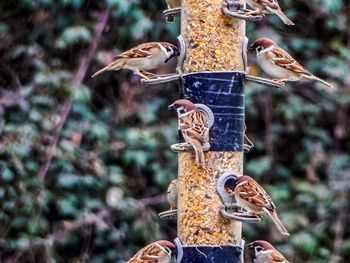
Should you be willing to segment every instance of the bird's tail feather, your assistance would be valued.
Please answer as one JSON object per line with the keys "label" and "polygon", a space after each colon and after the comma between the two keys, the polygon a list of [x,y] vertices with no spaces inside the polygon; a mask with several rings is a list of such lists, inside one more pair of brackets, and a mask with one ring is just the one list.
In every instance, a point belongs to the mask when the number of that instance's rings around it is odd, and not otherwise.
{"label": "bird's tail feather", "polygon": [[275,224],[280,233],[284,235],[288,236],[290,235],[288,231],[281,221],[278,217],[276,211],[270,211],[266,209],[266,211],[269,215],[272,220]]}
{"label": "bird's tail feather", "polygon": [[312,79],[310,80],[315,80],[320,82],[326,86],[327,86],[328,89],[334,89],[334,86],[331,84],[327,82],[316,76],[311,74],[312,75],[305,75],[305,78]]}
{"label": "bird's tail feather", "polygon": [[91,76],[93,78],[97,76],[106,71],[114,70],[116,71],[120,69],[122,65],[117,61],[114,61],[116,62],[110,64],[103,68],[98,71]]}
{"label": "bird's tail feather", "polygon": [[201,166],[204,166],[205,164],[205,159],[203,149],[198,147],[194,146],[195,154],[195,159],[197,164]]}
{"label": "bird's tail feather", "polygon": [[282,11],[280,12],[275,12],[275,13],[285,24],[290,26],[295,25]]}

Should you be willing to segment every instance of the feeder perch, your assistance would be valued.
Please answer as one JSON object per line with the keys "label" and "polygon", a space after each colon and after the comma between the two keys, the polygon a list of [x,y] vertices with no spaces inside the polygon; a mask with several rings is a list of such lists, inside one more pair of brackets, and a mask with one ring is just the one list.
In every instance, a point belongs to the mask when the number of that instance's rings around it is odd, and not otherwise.
{"label": "feeder perch", "polygon": [[233,220],[249,223],[259,223],[261,220],[261,218],[251,214],[251,213],[243,211],[242,207],[237,204],[233,203],[233,196],[228,194],[225,188],[226,184],[231,180],[236,180],[240,175],[232,171],[223,173],[218,179],[217,182],[217,187],[216,189],[223,203],[223,205],[219,207],[221,213],[223,217]]}
{"label": "feeder perch", "polygon": [[177,17],[181,15],[181,7],[177,7],[179,8],[174,8],[165,10],[163,11],[163,15],[166,19],[167,17],[167,21],[173,21],[175,16],[176,17]]}
{"label": "feeder perch", "polygon": [[258,21],[262,20],[263,16],[264,15],[259,14],[259,12],[254,10],[244,8],[244,7],[240,2],[239,0],[225,0],[223,6],[223,11],[225,15],[239,19],[251,21]]}
{"label": "feeder perch", "polygon": [[159,213],[158,216],[162,219],[172,219],[177,217],[177,209],[172,209],[174,210],[169,210]]}
{"label": "feeder perch", "polygon": [[246,75],[246,80],[249,81],[265,85],[274,86],[278,88],[280,88],[284,86],[285,84],[282,82],[275,81],[270,79],[263,78],[250,75]]}

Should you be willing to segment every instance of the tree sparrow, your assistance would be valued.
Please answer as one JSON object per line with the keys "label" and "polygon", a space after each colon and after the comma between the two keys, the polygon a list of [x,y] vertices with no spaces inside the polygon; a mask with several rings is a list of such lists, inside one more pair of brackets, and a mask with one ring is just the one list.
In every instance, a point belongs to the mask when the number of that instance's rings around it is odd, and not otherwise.
{"label": "tree sparrow", "polygon": [[166,240],[161,240],[150,244],[138,251],[127,263],[170,263],[171,261],[171,256],[172,252],[170,248],[175,248],[175,245],[173,243]]}
{"label": "tree sparrow", "polygon": [[265,211],[268,214],[274,223],[281,234],[289,236],[289,233],[283,224],[277,216],[276,207],[272,201],[270,197],[260,185],[252,178],[248,176],[239,176],[233,183],[228,184],[226,190],[230,195],[234,195],[238,205],[245,209],[253,215],[262,218]]}
{"label": "tree sparrow", "polygon": [[198,111],[197,107],[190,101],[185,99],[179,99],[169,106],[169,109],[176,109],[178,116],[178,122],[179,128],[186,142],[191,144],[193,146],[195,153],[195,159],[198,165],[204,166],[205,162],[203,148],[209,146],[209,128],[208,121],[206,117],[202,112]]}
{"label": "tree sparrow", "polygon": [[254,254],[253,262],[256,263],[289,263],[289,261],[285,259],[285,257],[272,246],[269,242],[261,240],[257,240],[253,242],[249,244],[248,243],[248,248],[253,250]]}
{"label": "tree sparrow", "polygon": [[171,209],[171,210],[176,209],[177,209],[178,195],[178,181],[179,180],[176,179],[172,180],[168,187],[167,192],[167,198],[169,205],[170,203]]}
{"label": "tree sparrow", "polygon": [[315,76],[305,69],[294,59],[284,50],[278,46],[275,42],[269,39],[265,38],[258,38],[250,47],[250,49],[255,49],[257,54],[257,59],[258,63],[264,72],[270,76],[277,79],[275,81],[282,83],[286,81],[297,81],[303,78],[319,81],[325,85],[329,88],[333,88],[332,85],[319,78]]}
{"label": "tree sparrow", "polygon": [[93,74],[92,77],[95,77],[100,74],[104,72],[113,70],[117,71],[121,69],[127,69],[131,70],[135,73],[147,79],[150,78],[146,75],[153,75],[153,74],[145,71],[154,69],[168,62],[172,58],[180,55],[178,48],[174,45],[170,43],[164,42],[151,42],[147,43],[141,44],[136,47],[124,52],[116,57],[116,59],[105,67]]}
{"label": "tree sparrow", "polygon": [[252,12],[264,15],[267,14],[275,14],[287,25],[295,25],[282,11],[277,0],[247,0],[247,3],[255,10]]}

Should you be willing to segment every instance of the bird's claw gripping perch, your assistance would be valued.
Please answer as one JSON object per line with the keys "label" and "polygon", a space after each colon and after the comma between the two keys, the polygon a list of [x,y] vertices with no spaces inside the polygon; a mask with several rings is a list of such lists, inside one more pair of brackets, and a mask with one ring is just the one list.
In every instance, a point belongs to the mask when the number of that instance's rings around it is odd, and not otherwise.
{"label": "bird's claw gripping perch", "polygon": [[242,207],[236,204],[227,204],[220,206],[220,212],[222,215],[224,217],[228,219],[232,219],[237,221],[249,223],[257,223],[261,222],[261,218],[252,214],[248,212],[244,212],[242,211]]}
{"label": "bird's claw gripping perch", "polygon": [[258,21],[260,20],[264,17],[253,10],[247,9],[241,4],[240,4],[239,0],[225,0],[222,8],[225,15],[233,17],[239,19],[251,21]]}
{"label": "bird's claw gripping perch", "polygon": [[280,88],[284,86],[285,85],[284,82],[282,82],[274,80],[264,78],[248,75],[246,75],[246,80],[249,81],[265,85],[274,86]]}
{"label": "bird's claw gripping perch", "polygon": [[157,84],[165,83],[167,82],[179,80],[181,76],[179,74],[173,73],[174,74],[156,75],[151,78],[142,78],[141,81],[142,84],[152,85]]}

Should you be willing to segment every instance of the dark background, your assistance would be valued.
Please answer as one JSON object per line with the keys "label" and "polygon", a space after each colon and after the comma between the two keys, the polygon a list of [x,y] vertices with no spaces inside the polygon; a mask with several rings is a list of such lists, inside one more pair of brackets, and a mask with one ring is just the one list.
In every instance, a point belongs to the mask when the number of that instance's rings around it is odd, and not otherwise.
{"label": "dark background", "polygon": [[[165,24],[161,12],[166,6],[162,0],[114,0],[100,1],[68,0],[20,0],[16,1],[2,0],[0,6],[0,258],[2,262],[124,262],[140,248],[148,243],[161,238],[172,240],[176,235],[176,223],[172,221],[160,221],[157,216],[158,212],[168,209],[164,195],[169,181],[176,176],[177,158],[169,149],[169,145],[176,142],[177,129],[175,116],[166,110],[168,105],[177,98],[177,88],[173,83],[150,87],[139,85],[139,79],[128,71],[106,73],[93,80],[89,76],[123,50],[148,41],[167,41],[176,43],[180,23]],[[263,184],[274,200],[283,221],[291,233],[290,239],[282,239],[268,219],[259,225],[244,225],[244,236],[248,242],[257,239],[265,239],[275,244],[291,262],[346,262],[350,256],[350,238],[348,208],[350,173],[349,139],[350,41],[350,1],[318,0],[283,0],[280,4],[290,18],[296,23],[296,27],[287,27],[274,15],[260,22],[247,24],[247,33],[251,42],[257,37],[268,36],[276,41],[312,72],[337,85],[338,91],[329,94],[314,82],[292,83],[281,89],[252,84],[246,85],[246,111],[247,135],[256,143],[253,151],[246,155],[245,172]],[[97,20],[108,16],[107,24],[100,38],[94,32]],[[249,57],[252,74],[262,75],[255,63],[255,55]],[[157,72],[166,73],[174,71],[175,61]],[[98,42],[97,53],[92,52],[91,44]]]}

